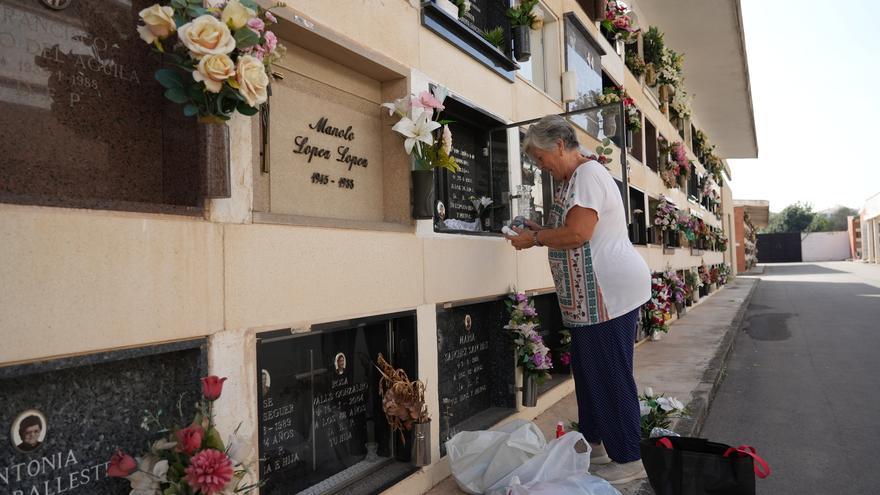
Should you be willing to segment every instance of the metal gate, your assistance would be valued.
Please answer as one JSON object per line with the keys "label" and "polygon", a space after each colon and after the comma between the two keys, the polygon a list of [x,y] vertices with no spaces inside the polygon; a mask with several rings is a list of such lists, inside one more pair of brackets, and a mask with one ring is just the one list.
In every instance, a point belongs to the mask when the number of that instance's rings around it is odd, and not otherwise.
{"label": "metal gate", "polygon": [[757,254],[758,262],[763,263],[802,262],[801,233],[769,233],[769,234],[757,234]]}

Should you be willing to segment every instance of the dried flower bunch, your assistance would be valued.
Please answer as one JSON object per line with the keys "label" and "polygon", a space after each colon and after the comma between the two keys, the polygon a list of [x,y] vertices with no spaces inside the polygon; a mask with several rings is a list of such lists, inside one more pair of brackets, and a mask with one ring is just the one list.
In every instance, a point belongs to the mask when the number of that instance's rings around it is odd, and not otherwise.
{"label": "dried flower bunch", "polygon": [[401,439],[405,442],[403,431],[411,429],[413,424],[429,422],[430,418],[425,401],[425,384],[419,380],[411,381],[403,369],[396,369],[384,359],[380,352],[377,359],[377,368],[382,376],[379,383],[379,393],[382,400],[382,406],[387,420],[393,431],[400,431]]}

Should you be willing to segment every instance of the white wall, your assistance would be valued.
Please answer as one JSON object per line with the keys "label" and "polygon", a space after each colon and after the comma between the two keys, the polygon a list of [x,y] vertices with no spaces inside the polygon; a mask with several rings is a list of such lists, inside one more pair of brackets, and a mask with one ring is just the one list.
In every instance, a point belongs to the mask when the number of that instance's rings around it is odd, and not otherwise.
{"label": "white wall", "polygon": [[820,232],[806,233],[802,234],[802,254],[804,262],[819,261],[839,261],[848,259],[850,256],[850,247],[849,243],[848,232],[844,231],[836,232]]}

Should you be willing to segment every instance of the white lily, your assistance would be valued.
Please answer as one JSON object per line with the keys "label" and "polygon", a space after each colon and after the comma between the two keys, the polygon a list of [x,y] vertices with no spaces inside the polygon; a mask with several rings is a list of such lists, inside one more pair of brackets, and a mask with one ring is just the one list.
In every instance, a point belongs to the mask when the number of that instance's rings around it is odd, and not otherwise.
{"label": "white lily", "polygon": [[646,387],[644,391],[644,394],[648,397],[653,397],[654,394],[653,391],[652,387]]}
{"label": "white lily", "polygon": [[[411,154],[414,146],[419,142],[425,143],[430,146],[434,144],[432,132],[440,127],[440,123],[430,120],[432,113],[431,111],[422,111],[414,120],[404,117],[391,129],[406,137],[404,144],[407,153]],[[416,147],[417,154],[421,155],[420,148]]]}
{"label": "white lily", "polygon": [[250,461],[253,453],[253,447],[246,436],[237,433],[229,437],[227,454],[235,466],[244,465]]}
{"label": "white lily", "polygon": [[648,405],[646,401],[640,400],[639,402],[640,412],[640,416],[644,416],[648,415],[651,411],[652,410],[650,406]]}
{"label": "white lily", "polygon": [[151,451],[157,453],[162,450],[169,450],[177,446],[177,441],[169,441],[164,438],[161,438],[153,443],[151,447]]}
{"label": "white lily", "polygon": [[389,115],[394,115],[395,113],[402,117],[406,117],[409,113],[412,107],[412,99],[409,95],[398,99],[393,102],[387,102],[382,104],[381,107],[389,109]]}
{"label": "white lily", "polygon": [[131,490],[130,495],[161,495],[162,492],[160,483],[167,483],[168,460],[159,460],[158,456],[148,455],[138,459],[138,468],[126,478],[131,482]]}

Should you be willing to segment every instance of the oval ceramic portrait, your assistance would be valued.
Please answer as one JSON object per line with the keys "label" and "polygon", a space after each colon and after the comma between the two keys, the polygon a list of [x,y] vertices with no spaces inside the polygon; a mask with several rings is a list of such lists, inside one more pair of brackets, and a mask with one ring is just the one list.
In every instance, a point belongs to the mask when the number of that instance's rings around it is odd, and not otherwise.
{"label": "oval ceramic portrait", "polygon": [[27,453],[32,453],[41,449],[45,440],[48,428],[46,417],[43,413],[35,409],[31,409],[20,413],[12,423],[10,435],[13,447],[20,452]]}
{"label": "oval ceramic portrait", "polygon": [[341,375],[345,373],[345,369],[347,364],[347,360],[345,354],[340,352],[335,355],[333,363],[334,368],[337,375]]}
{"label": "oval ceramic portrait", "polygon": [[466,314],[465,316],[464,323],[466,331],[470,332],[472,327],[472,319],[470,314]]}

